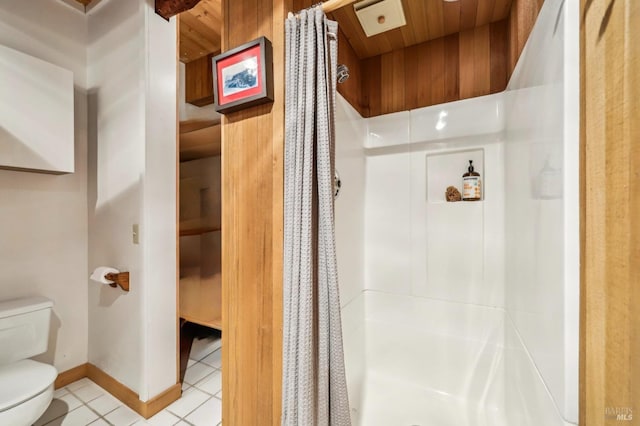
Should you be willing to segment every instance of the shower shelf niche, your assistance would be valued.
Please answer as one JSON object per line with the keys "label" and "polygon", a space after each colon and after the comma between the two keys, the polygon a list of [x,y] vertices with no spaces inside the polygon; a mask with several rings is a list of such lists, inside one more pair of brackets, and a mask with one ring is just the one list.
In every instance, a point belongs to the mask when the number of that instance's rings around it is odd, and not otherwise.
{"label": "shower shelf niche", "polygon": [[434,153],[426,155],[426,173],[427,201],[431,204],[448,204],[453,206],[471,203],[478,203],[479,201],[446,202],[445,195],[447,186],[455,186],[462,194],[462,184],[463,180],[462,175],[468,171],[469,159],[473,161],[475,171],[479,172],[482,186],[482,202],[485,198],[484,149],[469,149]]}

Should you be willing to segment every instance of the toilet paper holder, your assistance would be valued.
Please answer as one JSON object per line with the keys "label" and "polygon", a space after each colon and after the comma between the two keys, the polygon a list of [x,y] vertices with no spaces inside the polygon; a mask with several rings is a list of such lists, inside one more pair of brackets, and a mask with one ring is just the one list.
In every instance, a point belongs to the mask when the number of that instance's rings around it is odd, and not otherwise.
{"label": "toilet paper holder", "polygon": [[119,287],[123,290],[129,292],[129,272],[120,272],[118,273],[107,273],[104,277],[109,280],[114,282],[109,284],[113,288]]}

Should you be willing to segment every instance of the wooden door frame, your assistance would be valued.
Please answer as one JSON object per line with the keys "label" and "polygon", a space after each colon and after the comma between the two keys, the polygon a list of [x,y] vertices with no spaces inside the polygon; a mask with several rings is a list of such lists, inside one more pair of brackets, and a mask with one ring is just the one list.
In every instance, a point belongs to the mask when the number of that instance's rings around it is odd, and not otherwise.
{"label": "wooden door frame", "polygon": [[581,0],[581,91],[581,144],[580,149],[581,213],[580,384],[579,390],[580,426],[640,424],[640,226],[640,106],[640,2],[636,0]]}

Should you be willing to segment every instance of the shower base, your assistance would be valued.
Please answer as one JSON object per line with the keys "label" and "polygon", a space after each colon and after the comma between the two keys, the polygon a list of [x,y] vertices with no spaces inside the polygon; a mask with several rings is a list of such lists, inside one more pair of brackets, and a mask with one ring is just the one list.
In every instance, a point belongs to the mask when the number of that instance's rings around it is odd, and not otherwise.
{"label": "shower base", "polygon": [[343,309],[345,356],[352,419],[354,426],[566,426],[503,309],[369,291],[365,291]]}

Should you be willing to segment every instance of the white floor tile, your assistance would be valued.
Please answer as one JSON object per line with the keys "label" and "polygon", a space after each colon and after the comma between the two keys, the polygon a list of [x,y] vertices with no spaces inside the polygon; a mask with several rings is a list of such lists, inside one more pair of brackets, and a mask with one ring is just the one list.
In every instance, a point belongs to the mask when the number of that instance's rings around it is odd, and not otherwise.
{"label": "white floor tile", "polygon": [[149,419],[140,421],[135,423],[134,426],[150,425],[151,426],[173,426],[182,419],[174,415],[166,410],[163,410],[158,413]]}
{"label": "white floor tile", "polygon": [[183,382],[182,385],[181,389],[183,392],[187,390],[187,389],[192,386],[188,384],[189,383]]}
{"label": "white floor tile", "polygon": [[103,416],[121,406],[123,404],[118,399],[107,393],[106,393],[101,396],[93,400],[88,403],[89,407]]}
{"label": "white floor tile", "polygon": [[54,400],[55,398],[59,398],[65,395],[69,392],[67,388],[65,387],[64,387],[54,391],[53,396]]}
{"label": "white floor tile", "polygon": [[180,422],[175,425],[177,426],[191,426],[190,424],[184,421],[180,421]]}
{"label": "white floor tile", "polygon": [[106,391],[96,384],[94,383],[90,383],[80,388],[71,392],[82,401],[86,403],[106,394]]}
{"label": "white floor tile", "polygon": [[192,366],[186,370],[184,381],[192,385],[196,384],[196,383],[215,371],[215,369],[208,365],[200,363],[197,363]]}
{"label": "white floor tile", "polygon": [[191,367],[191,366],[197,362],[196,360],[190,358],[189,360],[188,358],[187,368]]}
{"label": "white floor tile", "polygon": [[216,351],[202,359],[201,362],[209,365],[216,368],[221,368],[222,363],[221,360],[221,350],[216,350]]}
{"label": "white floor tile", "polygon": [[195,387],[209,394],[214,395],[221,390],[222,382],[222,378],[221,373],[218,369],[211,374],[197,384],[196,383]]}
{"label": "white floor tile", "polygon": [[209,395],[193,387],[183,393],[180,399],[177,400],[167,407],[167,410],[181,418],[184,417],[195,409],[210,397]]}
{"label": "white floor tile", "polygon": [[220,423],[222,416],[222,406],[221,401],[216,398],[211,398],[186,417],[185,420],[196,426],[216,426]]}
{"label": "white floor tile", "polygon": [[138,421],[143,419],[140,415],[126,406],[122,405],[116,409],[105,416],[104,417],[108,422],[114,425],[121,426],[128,426]]}
{"label": "white floor tile", "polygon": [[68,390],[72,391],[76,390],[93,382],[87,378],[83,378],[66,386]]}
{"label": "white floor tile", "polygon": [[222,400],[222,390],[215,395],[215,396],[221,400]]}
{"label": "white floor tile", "polygon": [[69,393],[59,398],[53,399],[51,403],[43,415],[35,422],[35,426],[41,426],[81,406],[82,402],[72,394]]}
{"label": "white floor tile", "polygon": [[47,424],[47,426],[85,426],[98,419],[98,415],[83,405],[82,406],[71,411],[65,415],[54,420]]}
{"label": "white floor tile", "polygon": [[194,339],[192,348],[190,354],[190,358],[196,360],[200,360],[213,352],[221,347],[221,338],[207,337],[209,338],[198,339]]}
{"label": "white floor tile", "polygon": [[111,426],[109,423],[104,420],[100,418],[99,419],[91,423],[90,422],[90,426]]}

